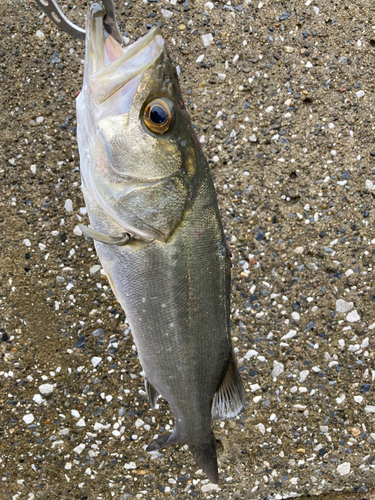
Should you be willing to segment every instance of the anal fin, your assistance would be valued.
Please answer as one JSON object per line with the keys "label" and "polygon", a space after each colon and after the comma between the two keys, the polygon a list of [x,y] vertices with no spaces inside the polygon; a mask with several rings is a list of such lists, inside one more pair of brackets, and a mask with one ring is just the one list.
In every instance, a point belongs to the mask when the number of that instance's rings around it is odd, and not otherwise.
{"label": "anal fin", "polygon": [[214,397],[212,408],[212,417],[216,419],[221,419],[221,420],[233,418],[243,409],[245,398],[245,393],[243,385],[236,362],[233,351],[231,351],[228,366],[220,387]]}
{"label": "anal fin", "polygon": [[150,404],[152,408],[155,408],[156,402],[159,395],[158,391],[154,388],[150,382],[145,378],[145,388],[147,396],[149,400]]}

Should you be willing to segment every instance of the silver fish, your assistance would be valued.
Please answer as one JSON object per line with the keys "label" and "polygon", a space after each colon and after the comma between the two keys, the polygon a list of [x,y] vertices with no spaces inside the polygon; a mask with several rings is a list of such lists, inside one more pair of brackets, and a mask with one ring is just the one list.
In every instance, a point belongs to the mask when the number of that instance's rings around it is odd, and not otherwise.
{"label": "silver fish", "polygon": [[218,483],[216,443],[211,427],[211,418],[232,418],[240,412],[244,403],[244,390],[232,349],[230,334],[230,257],[223,231],[213,184],[207,163],[183,102],[175,69],[167,57],[163,39],[158,28],[154,28],[145,36],[124,49],[108,31],[104,22],[105,10],[97,3],[89,8],[86,24],[86,50],[83,88],[77,99],[78,140],[83,190],[91,226],[82,230],[95,239],[96,250],[114,293],[126,313],[145,375],[145,387],[152,408],[160,394],[167,400],[175,418],[175,427],[172,433],[160,436],[148,446],[147,451],[154,451],[175,443],[187,444],[198,465],[212,482]]}

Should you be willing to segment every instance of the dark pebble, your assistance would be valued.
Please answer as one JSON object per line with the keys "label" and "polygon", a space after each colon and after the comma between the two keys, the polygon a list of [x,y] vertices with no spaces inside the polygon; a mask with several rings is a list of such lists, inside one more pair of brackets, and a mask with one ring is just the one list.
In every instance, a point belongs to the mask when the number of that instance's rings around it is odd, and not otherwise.
{"label": "dark pebble", "polygon": [[366,383],[362,385],[360,391],[362,394],[366,393],[370,390],[371,386],[370,384]]}

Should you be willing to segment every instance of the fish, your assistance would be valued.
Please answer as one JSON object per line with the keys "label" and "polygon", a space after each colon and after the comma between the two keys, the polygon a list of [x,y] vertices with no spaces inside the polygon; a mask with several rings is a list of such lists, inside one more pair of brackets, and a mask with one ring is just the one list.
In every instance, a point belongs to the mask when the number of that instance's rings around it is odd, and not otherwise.
{"label": "fish", "polygon": [[234,418],[244,408],[244,389],[236,362],[230,334],[230,298],[231,276],[230,253],[223,229],[215,191],[209,167],[183,101],[176,69],[169,59],[160,29],[156,27],[130,45],[122,47],[118,36],[111,36],[105,20],[105,8],[95,2],[89,9],[86,20],[86,49],[82,90],[76,100],[77,116],[77,129],[82,187],[91,227],[81,226],[82,231],[94,240],[97,254],[114,293],[126,314],[144,373],[146,391],[151,407],[155,408],[159,395],[167,401],[175,419],[174,431],[157,437],[146,449],[151,452],[176,444],[187,445],[196,462],[212,483],[219,483],[216,438],[212,430],[212,419]]}

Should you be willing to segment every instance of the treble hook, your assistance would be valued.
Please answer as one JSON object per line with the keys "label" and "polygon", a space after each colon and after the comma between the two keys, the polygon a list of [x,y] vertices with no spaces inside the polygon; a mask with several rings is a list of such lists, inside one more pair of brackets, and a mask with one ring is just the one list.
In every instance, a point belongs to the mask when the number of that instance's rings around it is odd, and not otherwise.
{"label": "treble hook", "polygon": [[[66,17],[58,6],[55,0],[36,0],[37,3],[43,11],[61,30],[74,37],[80,39],[85,39],[86,31],[73,23]],[[102,0],[105,10],[105,15],[103,21],[104,26],[108,34],[112,36],[122,46],[123,40],[116,21],[114,2],[113,0]]]}

